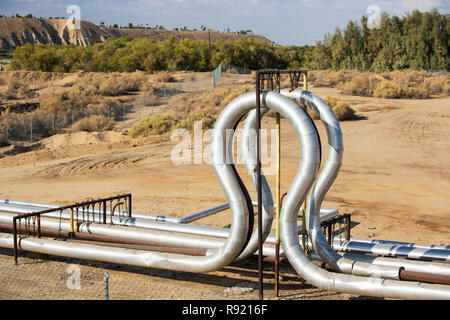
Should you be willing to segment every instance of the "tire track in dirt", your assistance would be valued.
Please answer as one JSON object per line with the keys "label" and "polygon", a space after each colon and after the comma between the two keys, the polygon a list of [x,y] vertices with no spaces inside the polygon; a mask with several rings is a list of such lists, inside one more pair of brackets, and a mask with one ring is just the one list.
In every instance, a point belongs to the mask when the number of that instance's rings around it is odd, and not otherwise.
{"label": "tire track in dirt", "polygon": [[56,177],[72,175],[78,175],[105,169],[129,167],[135,166],[148,157],[144,155],[134,155],[129,153],[121,154],[115,154],[109,153],[92,157],[83,157],[67,162],[62,162],[47,168],[38,172],[38,175],[43,176],[49,176]]}

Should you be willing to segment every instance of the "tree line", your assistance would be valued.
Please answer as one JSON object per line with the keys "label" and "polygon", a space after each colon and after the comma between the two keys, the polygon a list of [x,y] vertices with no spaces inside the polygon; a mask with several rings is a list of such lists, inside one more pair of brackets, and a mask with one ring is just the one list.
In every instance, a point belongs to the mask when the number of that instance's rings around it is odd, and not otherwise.
{"label": "tree line", "polygon": [[165,71],[180,71],[185,70],[201,72],[210,71],[221,63],[238,66],[253,70],[268,68],[296,68],[301,66],[307,57],[311,57],[314,47],[280,47],[274,46],[268,41],[255,39],[223,40],[211,44],[207,41],[198,41],[185,38],[178,41],[174,36],[164,41],[156,42],[146,38],[121,37],[123,38],[111,39],[89,46],[84,47],[72,45],[68,46],[48,45],[40,44],[36,45],[26,44],[16,49],[11,62],[11,68],[16,70],[20,69],[51,72],[74,72],[80,70],[91,72],[130,72],[141,70],[146,72]]}
{"label": "tree line", "polygon": [[188,39],[177,40],[173,37],[160,43],[144,38],[134,39],[130,37],[111,39],[85,47],[76,46],[34,45],[27,44],[15,50],[11,65],[12,69],[23,69],[40,71],[71,72],[80,70],[106,72],[129,72],[140,70],[148,72],[185,70],[201,72],[210,71],[221,63],[233,65],[253,70],[269,68],[303,68],[326,70],[356,69],[360,71],[382,72],[405,69],[428,70],[450,70],[450,27],[449,16],[441,14],[436,10],[422,13],[416,10],[402,17],[382,15],[378,26],[373,27],[369,25],[367,16],[362,16],[360,25],[351,20],[342,32],[338,27],[333,34],[328,34],[314,46],[277,46],[268,41],[253,39],[225,40],[212,43]]}
{"label": "tree line", "polygon": [[360,26],[351,20],[342,32],[338,27],[333,34],[327,34],[322,41],[317,43],[315,48],[313,65],[314,69],[330,69],[334,70],[355,69],[362,71],[382,72],[405,69],[428,70],[450,70],[450,59],[449,55],[450,47],[450,16],[441,14],[436,10],[422,13],[417,10],[402,17],[394,16],[390,17],[386,13],[382,14],[378,25],[369,25],[367,16],[362,16]]}

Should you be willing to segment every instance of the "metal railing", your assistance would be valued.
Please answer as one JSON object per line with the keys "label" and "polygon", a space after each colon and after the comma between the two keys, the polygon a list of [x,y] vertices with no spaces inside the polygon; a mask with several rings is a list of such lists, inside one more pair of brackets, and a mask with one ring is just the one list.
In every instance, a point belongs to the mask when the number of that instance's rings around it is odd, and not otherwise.
{"label": "metal railing", "polygon": [[14,260],[16,265],[18,262],[18,252],[20,245],[18,237],[22,235],[29,237],[31,236],[41,238],[41,216],[48,213],[70,210],[70,228],[69,237],[73,237],[79,230],[80,223],[94,223],[107,224],[108,222],[113,225],[113,218],[118,208],[121,216],[132,217],[132,194],[124,194],[117,196],[78,203],[61,207],[48,209],[40,211],[17,215],[13,217]]}
{"label": "metal railing", "polygon": [[[338,234],[343,233],[345,230],[346,237],[345,237],[348,242],[351,238],[351,214],[343,214],[341,215],[321,223],[322,231],[327,237],[328,242],[331,247],[333,241],[333,237]],[[340,228],[336,229],[336,227],[338,224]]]}

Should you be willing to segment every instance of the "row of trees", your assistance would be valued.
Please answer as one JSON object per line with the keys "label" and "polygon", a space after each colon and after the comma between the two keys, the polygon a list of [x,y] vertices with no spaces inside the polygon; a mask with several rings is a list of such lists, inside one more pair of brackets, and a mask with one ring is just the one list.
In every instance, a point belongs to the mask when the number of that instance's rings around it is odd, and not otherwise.
{"label": "row of trees", "polygon": [[382,15],[379,26],[370,27],[366,15],[361,18],[361,26],[351,20],[343,31],[336,29],[335,33],[326,35],[323,41],[317,43],[315,47],[309,46],[275,46],[268,41],[249,39],[219,41],[210,45],[207,41],[198,41],[187,39],[177,40],[173,38],[157,43],[145,38],[139,39],[128,38],[112,39],[87,47],[43,45],[26,45],[15,50],[12,68],[47,71],[70,72],[78,70],[107,72],[112,71],[125,72],[139,70],[151,72],[164,70],[171,71],[181,70],[202,71],[210,71],[221,62],[254,70],[266,68],[294,68],[305,67],[311,69],[331,69],[335,70],[354,69],[361,71],[383,72],[402,69],[433,70],[450,70],[450,18],[435,11],[422,13],[417,10],[401,18],[394,16]]}
{"label": "row of trees", "polygon": [[437,10],[422,13],[417,10],[400,18],[396,16],[389,17],[386,13],[382,15],[378,26],[370,26],[367,17],[363,16],[360,25],[351,21],[342,32],[338,27],[334,33],[326,35],[323,42],[317,42],[312,67],[318,69],[331,69],[335,70],[348,69],[356,69],[364,71],[382,72],[403,69],[450,70],[450,23],[449,16],[440,14]]}
{"label": "row of trees", "polygon": [[313,47],[276,47],[267,41],[252,39],[226,40],[216,42],[210,45],[208,41],[199,41],[188,39],[177,40],[173,37],[169,39],[158,43],[145,38],[134,39],[129,37],[110,39],[88,47],[72,46],[40,45],[27,44],[16,49],[11,64],[12,69],[60,72],[73,72],[78,70],[108,72],[132,72],[138,70],[149,72],[186,70],[195,71],[210,71],[221,62],[254,70],[266,68],[278,68],[299,67],[308,63],[307,57],[312,57]]}

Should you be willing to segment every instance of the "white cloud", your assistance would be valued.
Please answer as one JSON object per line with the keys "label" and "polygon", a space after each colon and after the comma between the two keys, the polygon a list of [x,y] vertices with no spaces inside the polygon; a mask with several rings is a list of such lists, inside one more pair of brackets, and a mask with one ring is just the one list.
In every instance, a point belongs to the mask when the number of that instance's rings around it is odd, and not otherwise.
{"label": "white cloud", "polygon": [[389,1],[383,0],[385,1],[371,1],[371,3],[379,5],[382,11],[385,11],[389,13],[395,14],[402,15],[407,12],[410,12],[414,10],[429,11],[434,8],[442,8],[447,4],[442,0],[407,0]]}

